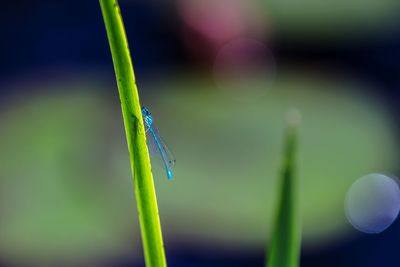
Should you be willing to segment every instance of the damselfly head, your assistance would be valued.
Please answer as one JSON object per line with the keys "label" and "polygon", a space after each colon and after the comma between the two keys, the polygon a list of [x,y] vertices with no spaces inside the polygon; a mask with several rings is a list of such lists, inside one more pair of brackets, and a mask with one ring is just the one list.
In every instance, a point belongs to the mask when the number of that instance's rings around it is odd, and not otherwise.
{"label": "damselfly head", "polygon": [[143,116],[149,116],[150,115],[151,117],[151,114],[149,110],[145,107],[142,107],[141,110]]}
{"label": "damselfly head", "polygon": [[143,118],[146,124],[146,126],[150,127],[151,126],[153,122],[153,118],[150,112],[146,107],[142,107],[141,110]]}

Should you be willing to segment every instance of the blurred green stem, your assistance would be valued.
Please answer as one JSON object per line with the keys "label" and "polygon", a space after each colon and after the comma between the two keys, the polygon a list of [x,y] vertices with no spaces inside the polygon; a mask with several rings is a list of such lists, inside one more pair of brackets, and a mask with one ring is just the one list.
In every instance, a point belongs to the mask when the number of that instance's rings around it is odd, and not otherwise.
{"label": "blurred green stem", "polygon": [[295,168],[297,161],[296,157],[297,151],[297,143],[298,127],[300,123],[300,114],[296,111],[290,111],[288,114],[288,123],[286,135],[282,169],[280,190],[278,200],[277,211],[275,219],[269,256],[267,263],[267,267],[298,267],[301,247],[301,225],[299,213],[299,187]]}
{"label": "blurred green stem", "polygon": [[140,104],[127,40],[119,6],[116,0],[100,0],[101,8],[105,24],[112,55],[118,87],[121,104],[131,163],[132,172],[134,179],[135,189],[145,257],[147,267],[161,267],[166,266],[166,262],[164,250],[155,191],[151,169],[150,160],[146,140]]}

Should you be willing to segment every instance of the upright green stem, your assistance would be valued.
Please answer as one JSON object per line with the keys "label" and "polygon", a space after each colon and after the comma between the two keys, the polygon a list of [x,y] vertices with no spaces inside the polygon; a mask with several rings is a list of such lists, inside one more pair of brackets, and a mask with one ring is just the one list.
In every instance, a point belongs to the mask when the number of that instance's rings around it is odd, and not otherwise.
{"label": "upright green stem", "polygon": [[101,8],[105,24],[112,55],[118,87],[122,110],[132,171],[133,176],[143,243],[144,253],[147,267],[161,267],[166,266],[166,262],[164,250],[155,191],[148,150],[146,143],[146,138],[137,88],[127,40],[119,6],[116,0],[100,0]]}
{"label": "upright green stem", "polygon": [[298,267],[299,263],[301,243],[301,226],[299,212],[299,189],[297,176],[295,167],[297,162],[296,154],[297,154],[297,133],[300,120],[300,116],[297,111],[288,112],[288,123],[285,143],[283,163],[280,179],[280,191],[278,199],[277,211],[275,218],[271,245],[267,265],[267,267]]}

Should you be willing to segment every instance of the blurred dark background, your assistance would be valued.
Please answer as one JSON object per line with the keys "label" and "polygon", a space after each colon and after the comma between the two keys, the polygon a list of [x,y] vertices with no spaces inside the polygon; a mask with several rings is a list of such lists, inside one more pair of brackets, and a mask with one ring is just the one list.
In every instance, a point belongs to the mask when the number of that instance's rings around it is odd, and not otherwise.
{"label": "blurred dark background", "polygon": [[[180,162],[179,153],[198,153],[190,148],[190,138],[179,140],[172,125],[191,126],[182,122],[195,118],[201,124],[203,120],[216,119],[212,127],[219,125],[214,113],[202,116],[186,107],[195,99],[197,106],[206,109],[209,101],[214,108],[212,88],[197,89],[213,83],[213,67],[216,50],[231,39],[242,36],[261,40],[272,53],[276,71],[273,91],[285,87],[295,88],[298,80],[306,82],[298,87],[307,88],[309,81],[323,89],[305,89],[305,93],[294,93],[296,100],[284,100],[289,104],[305,101],[303,105],[309,107],[307,96],[313,93],[327,116],[346,118],[345,113],[335,109],[336,102],[331,102],[332,109],[325,110],[325,100],[339,94],[341,99],[349,99],[348,110],[351,115],[354,100],[354,110],[372,106],[372,110],[354,114],[374,114],[378,117],[357,128],[363,131],[376,128],[386,134],[376,133],[376,146],[359,153],[373,155],[365,161],[373,164],[346,174],[342,187],[332,199],[332,208],[311,208],[308,214],[317,214],[307,226],[301,266],[398,266],[397,246],[400,234],[400,221],[395,222],[383,233],[376,235],[359,234],[342,220],[342,197],[350,183],[367,172],[387,172],[399,174],[398,161],[400,81],[400,5],[396,1],[374,0],[324,4],[310,0],[304,2],[301,9],[283,1],[247,2],[249,15],[224,17],[230,10],[213,6],[212,1],[164,1],[120,0],[120,4],[125,23],[140,91],[144,91],[143,98],[157,112],[168,116],[185,113],[174,122],[160,122],[159,128],[164,128],[171,147],[177,151],[177,179],[166,186],[163,177],[158,177],[160,209],[166,241],[166,250],[169,266],[264,266],[266,232],[261,232],[258,239],[247,236],[245,223],[237,223],[244,228],[233,228],[222,234],[228,236],[242,230],[239,238],[213,237],[214,231],[198,230],[203,221],[211,221],[203,227],[223,226],[237,217],[219,217],[207,209],[219,195],[212,195],[210,202],[185,208],[182,203],[192,198],[185,190],[193,190],[201,175],[176,194],[174,188],[191,172],[203,172],[201,167],[190,167],[192,162],[199,162],[195,156]],[[138,228],[133,191],[121,191],[127,194],[104,210],[103,202],[113,201],[115,194],[122,194],[119,189],[131,186],[127,155],[125,148],[112,62],[98,1],[60,1],[4,1],[0,10],[0,140],[0,203],[0,240],[0,266],[144,266],[137,230],[129,232],[130,227]],[[95,120],[89,128],[101,135],[91,138],[90,129],[71,135],[67,132],[63,142],[75,142],[81,158],[91,158],[89,151],[109,137],[117,136],[120,141],[108,143],[100,152],[109,155],[87,163],[96,168],[103,160],[122,159],[112,167],[124,170],[103,174],[114,178],[124,177],[115,188],[104,195],[103,189],[93,188],[93,183],[101,183],[108,189],[110,181],[78,181],[74,185],[68,177],[92,176],[85,166],[59,179],[61,188],[70,187],[66,195],[77,197],[76,208],[87,202],[98,210],[93,218],[106,221],[94,235],[76,235],[85,241],[74,243],[55,234],[71,226],[61,217],[77,216],[72,207],[53,204],[36,213],[32,206],[54,201],[45,188],[52,177],[65,169],[48,161],[36,171],[22,166],[33,164],[24,154],[33,153],[35,140],[25,141],[35,134],[41,148],[43,144],[52,146],[59,141],[53,135],[68,125],[85,130],[86,120]],[[33,205],[28,194],[42,194],[28,188],[10,193],[25,184],[24,175],[30,176],[30,188],[41,187],[35,181],[45,166],[51,170],[48,180],[44,179],[42,199]],[[30,219],[55,210],[63,214],[59,219],[50,222]],[[280,98],[290,99],[291,88],[288,93],[267,100],[276,105],[278,122],[286,107],[279,107]],[[279,166],[280,144],[277,140],[274,158],[269,166],[272,179]],[[241,179],[235,178],[236,170],[226,179],[211,179],[204,187],[231,182],[229,177],[239,186]],[[339,217],[342,222],[324,231],[324,221],[319,219],[326,216]],[[229,25],[254,18],[246,29],[237,31]],[[357,125],[357,117],[337,128],[341,136],[348,132],[347,125]],[[57,121],[45,135],[47,127],[28,118],[33,114],[38,121]],[[317,122],[308,129],[305,122],[304,133],[322,134]],[[328,184],[311,182],[317,192],[320,185],[330,192],[335,191]],[[227,168],[229,161],[217,159],[202,166],[212,166],[216,162]],[[129,201],[117,217],[108,212]],[[54,246],[54,253],[47,249],[55,239],[67,245]],[[336,158],[341,158],[340,153],[327,159],[334,170]],[[320,200],[316,197],[303,199],[312,206]],[[219,6],[233,6],[237,1],[220,1]],[[109,232],[105,238],[101,227],[120,228]],[[178,166],[187,166],[188,170],[180,178]],[[27,197],[26,205],[17,203],[18,196]],[[16,209],[21,210],[20,216],[9,220]],[[269,215],[260,221],[260,227],[268,223]],[[94,230],[90,220],[86,220],[88,229]],[[282,130],[282,123],[278,123],[277,136]],[[240,194],[240,189],[232,189],[233,195]],[[48,156],[52,159],[57,156],[53,150]],[[318,231],[318,239],[308,232]],[[88,109],[89,114],[75,122]],[[210,129],[206,134],[221,134]],[[44,241],[30,242],[39,236]],[[52,107],[59,111],[51,117]],[[180,229],[169,231],[176,223]],[[96,198],[86,194],[94,190]],[[83,98],[81,88],[88,88]],[[328,155],[330,149],[320,148]],[[204,140],[199,133],[196,141]],[[302,114],[307,122],[307,110]],[[207,155],[207,151],[199,151],[200,155]],[[237,102],[225,104],[230,108]],[[224,192],[216,190],[223,199]],[[348,95],[347,87],[354,87]],[[48,231],[48,225],[53,225],[54,229]],[[332,170],[331,180],[336,180]],[[332,137],[339,134],[331,131]],[[109,147],[118,147],[117,152]],[[187,199],[178,199],[181,194]],[[250,216],[248,220],[259,220]],[[188,130],[188,135],[196,132]]]}

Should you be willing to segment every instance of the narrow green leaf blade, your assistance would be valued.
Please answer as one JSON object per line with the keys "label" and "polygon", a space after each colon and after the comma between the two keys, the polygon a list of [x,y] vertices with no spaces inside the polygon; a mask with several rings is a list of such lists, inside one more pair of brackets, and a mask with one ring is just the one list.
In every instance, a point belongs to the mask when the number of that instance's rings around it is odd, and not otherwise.
{"label": "narrow green leaf blade", "polygon": [[267,263],[267,267],[298,267],[299,263],[301,244],[301,230],[299,212],[299,189],[296,171],[296,165],[297,141],[298,128],[300,121],[300,116],[297,111],[292,111],[288,113],[288,123],[285,142],[283,162],[280,179],[280,186],[276,213],[269,255]]}
{"label": "narrow green leaf blade", "polygon": [[116,0],[100,0],[100,4],[105,24],[112,55],[118,87],[127,139],[128,148],[130,156],[132,172],[134,178],[135,190],[137,202],[146,266],[151,267],[161,267],[166,266],[166,262],[163,244],[162,236],[155,191],[148,150],[146,143],[146,138],[137,88],[127,40],[119,6]]}

